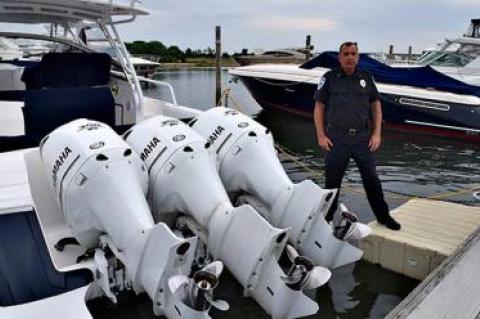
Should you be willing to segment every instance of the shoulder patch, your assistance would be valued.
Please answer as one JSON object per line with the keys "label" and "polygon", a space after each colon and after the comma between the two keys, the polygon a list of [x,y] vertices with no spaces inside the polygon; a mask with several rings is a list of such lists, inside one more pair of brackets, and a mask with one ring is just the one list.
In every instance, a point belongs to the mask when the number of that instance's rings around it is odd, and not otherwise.
{"label": "shoulder patch", "polygon": [[319,81],[319,83],[317,89],[318,90],[319,90],[324,86],[325,82],[326,81],[325,76],[322,76]]}

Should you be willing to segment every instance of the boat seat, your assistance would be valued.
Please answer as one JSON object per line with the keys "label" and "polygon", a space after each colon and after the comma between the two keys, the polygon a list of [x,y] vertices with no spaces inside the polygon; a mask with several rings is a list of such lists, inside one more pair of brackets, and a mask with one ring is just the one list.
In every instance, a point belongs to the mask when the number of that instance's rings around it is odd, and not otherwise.
{"label": "boat seat", "polygon": [[30,90],[26,91],[25,106],[22,110],[24,118],[25,130],[26,135],[42,137],[58,127],[75,119],[81,118],[85,118],[102,122],[112,126],[115,124],[115,106],[113,97],[109,87],[102,87],[66,88],[55,88],[36,90]]}
{"label": "boat seat", "polygon": [[80,264],[76,267],[71,267],[65,271],[57,269],[51,259],[35,211],[26,211],[0,215],[0,307],[16,305],[39,300],[53,296],[84,286],[93,280],[91,271],[87,269],[86,263]]}
{"label": "boat seat", "polygon": [[23,73],[21,80],[25,83],[27,90],[31,89],[54,88],[85,87],[108,85],[111,65],[111,57],[105,53],[48,53],[43,56],[41,62],[30,67],[26,67]]}

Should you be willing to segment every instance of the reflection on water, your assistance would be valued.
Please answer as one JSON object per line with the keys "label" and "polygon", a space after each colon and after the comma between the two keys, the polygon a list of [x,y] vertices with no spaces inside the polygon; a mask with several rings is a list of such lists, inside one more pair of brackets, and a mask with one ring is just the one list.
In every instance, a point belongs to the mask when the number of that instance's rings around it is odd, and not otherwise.
{"label": "reflection on water", "polygon": [[[480,189],[480,146],[425,136],[388,131],[383,134],[383,144],[377,155],[378,172],[387,196],[387,201],[392,209],[405,202],[409,196],[429,197],[441,194],[441,199],[473,205],[480,206],[480,202],[472,196],[472,189]],[[329,284],[309,295],[319,300],[320,312],[311,318],[382,318],[393,308],[416,286],[419,282],[364,262],[358,263],[335,270]],[[296,182],[309,178],[323,186],[323,172],[324,153],[317,147],[314,128],[312,120],[280,112],[262,111],[256,116],[257,120],[270,129],[278,143],[295,154],[296,158],[308,166],[310,171],[288,158],[283,159],[283,164],[291,179]],[[210,69],[202,70],[184,70],[159,73],[155,78],[171,83],[175,89],[179,104],[205,109],[214,105],[215,87],[214,72]],[[226,313],[214,312],[214,318],[268,318],[254,300],[242,298],[242,287],[227,273],[222,275],[221,288],[216,291],[219,298],[227,300],[231,305],[231,310]],[[341,200],[357,213],[363,221],[371,221],[373,217],[364,194],[359,173],[355,165],[349,165],[344,181],[348,188],[342,189]],[[230,84],[232,96],[236,106],[252,116],[261,110],[241,84]],[[151,88],[146,94],[158,97],[168,96],[168,92]],[[228,86],[230,78],[227,72],[223,72],[223,84]],[[452,194],[466,189],[470,189],[459,194]],[[235,106],[232,99],[229,106]]]}

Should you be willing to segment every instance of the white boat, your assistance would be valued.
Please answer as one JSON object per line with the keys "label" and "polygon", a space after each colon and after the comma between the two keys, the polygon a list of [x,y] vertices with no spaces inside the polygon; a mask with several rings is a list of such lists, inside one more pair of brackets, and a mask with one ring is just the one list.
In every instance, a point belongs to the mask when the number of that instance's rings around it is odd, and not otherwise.
{"label": "white boat", "polygon": [[[168,318],[209,318],[210,307],[226,311],[229,303],[213,298],[224,264],[244,288],[244,295],[252,297],[272,318],[296,318],[315,314],[320,307],[302,291],[316,288],[328,282],[332,269],[357,261],[363,252],[350,243],[369,234],[370,229],[345,210],[339,225],[334,228],[326,223],[324,217],[336,190],[324,190],[308,180],[295,184],[290,181],[276,156],[271,133],[257,122],[235,111],[219,107],[204,111],[178,105],[170,84],[138,77],[116,29],[117,24],[131,21],[147,13],[135,0],[125,5],[103,0],[0,0],[0,22],[51,23],[53,32],[49,36],[0,31],[0,36],[14,39],[25,38],[55,42],[55,52],[46,53],[40,60],[19,65],[15,60],[1,62],[12,67],[7,73],[11,81],[0,88],[0,247],[0,319],[69,317],[82,319],[95,317],[114,303],[127,304],[135,294],[144,293],[151,305],[151,313],[143,311],[134,318],[162,315]],[[116,52],[117,59],[88,49],[77,30],[96,23]],[[172,102],[143,97],[140,81],[170,87]],[[278,262],[284,249],[290,258],[285,271]]]}
{"label": "white boat", "polygon": [[288,48],[284,49],[280,49],[272,50],[265,51],[259,54],[247,55],[243,55],[235,57],[235,60],[242,66],[256,64],[299,64],[304,63],[307,59],[307,49],[303,48]]}
{"label": "white boat", "polygon": [[23,54],[18,45],[14,42],[5,38],[0,38],[0,60],[12,60],[19,59],[23,57]]}
{"label": "white boat", "polygon": [[480,19],[471,19],[470,25],[462,36],[454,38],[448,38],[433,48],[425,49],[419,57],[412,63],[405,64],[399,63],[392,63],[391,66],[396,67],[415,67],[430,66],[436,70],[460,81],[473,85],[480,86]]}
{"label": "white boat", "polygon": [[[151,61],[143,58],[130,56],[130,60],[136,72],[137,76],[139,76],[147,78],[151,78],[155,72],[159,69],[161,65],[160,63]],[[113,59],[118,59],[115,51],[105,39],[87,39],[86,43],[88,47],[98,52],[108,53]]]}
{"label": "white boat", "polygon": [[151,61],[146,59],[135,57],[131,57],[131,60],[137,74],[137,75],[148,78],[151,78],[154,74],[159,69],[161,65],[160,63]]}

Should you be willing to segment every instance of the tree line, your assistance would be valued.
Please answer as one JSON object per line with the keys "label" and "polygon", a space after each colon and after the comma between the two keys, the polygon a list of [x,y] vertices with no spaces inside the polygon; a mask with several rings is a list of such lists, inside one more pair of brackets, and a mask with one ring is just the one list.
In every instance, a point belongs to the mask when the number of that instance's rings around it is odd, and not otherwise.
{"label": "tree line", "polygon": [[[215,50],[209,47],[204,50],[187,48],[187,49],[183,51],[177,46],[165,46],[161,41],[150,41],[148,42],[142,41],[125,42],[127,50],[133,55],[153,55],[159,58],[159,62],[186,62],[187,59],[198,58],[215,58]],[[227,52],[223,52],[222,58],[227,59],[231,57]],[[232,55],[234,56],[249,52],[248,50],[243,48],[242,53],[236,53]]]}

